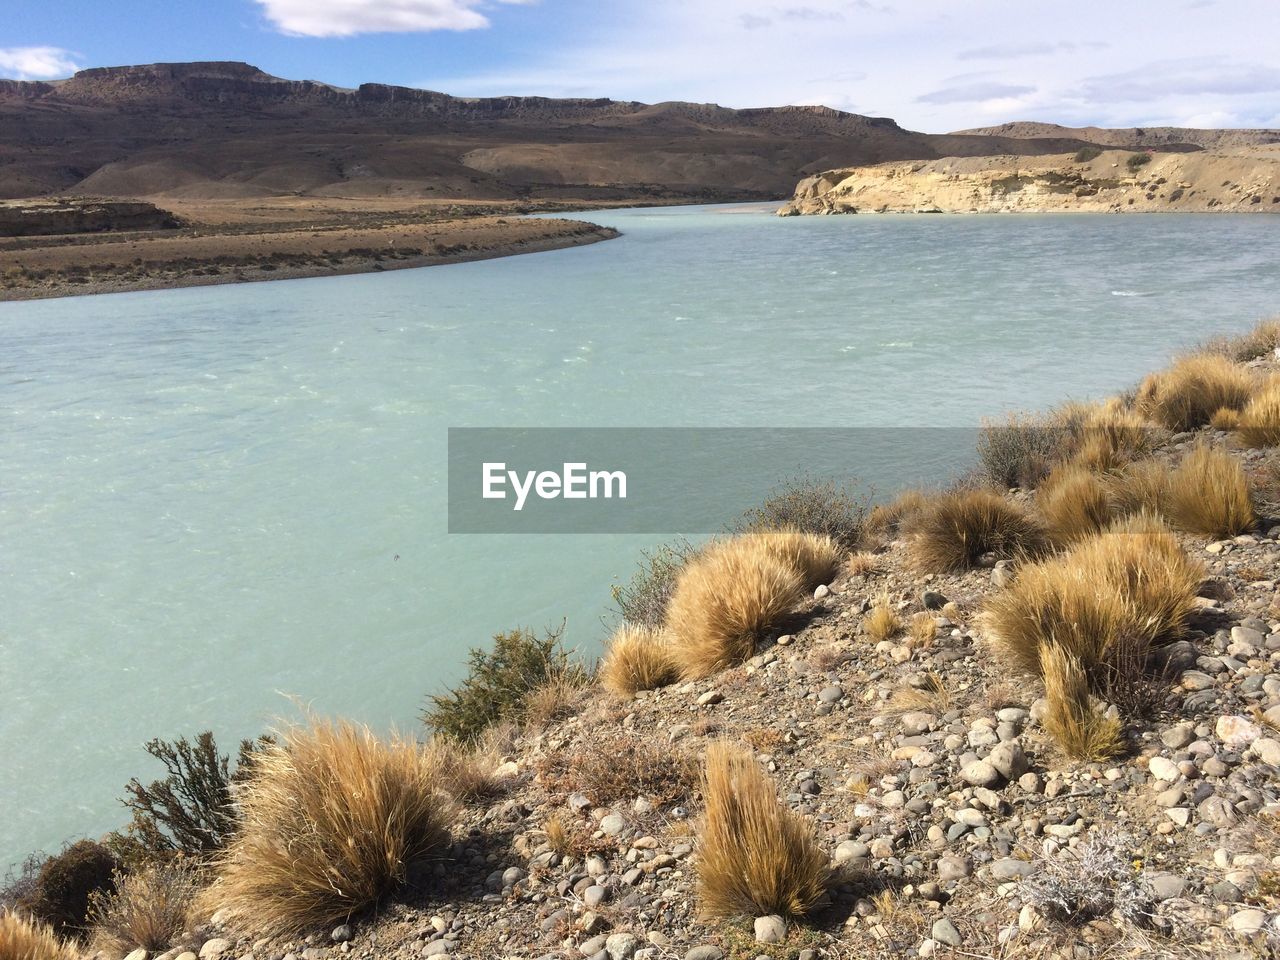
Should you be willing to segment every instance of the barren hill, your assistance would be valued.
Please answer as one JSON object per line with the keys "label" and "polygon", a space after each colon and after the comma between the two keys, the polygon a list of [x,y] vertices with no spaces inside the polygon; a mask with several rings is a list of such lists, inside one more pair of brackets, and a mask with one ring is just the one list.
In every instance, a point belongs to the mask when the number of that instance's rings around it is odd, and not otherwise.
{"label": "barren hill", "polygon": [[984,136],[1025,139],[1079,139],[1100,145],[1124,148],[1154,148],[1162,150],[1183,149],[1217,149],[1280,143],[1280,130],[1262,129],[1215,129],[1164,127],[1131,128],[1071,127],[1032,121],[1016,121],[995,126],[958,131],[956,136]]}
{"label": "barren hill", "polygon": [[835,167],[907,159],[1070,151],[1081,145],[1072,137],[1030,140],[1013,137],[920,134],[902,129],[891,119],[866,117],[822,107],[788,107],[736,110],[709,104],[674,102],[653,105],[604,99],[552,99],[535,97],[461,98],[430,91],[371,83],[348,90],[317,82],[279,79],[245,63],[221,62],[94,68],[56,82],[0,81],[0,198],[71,191],[93,195],[236,199],[291,194],[310,196],[502,199],[753,199],[786,196],[800,177]]}

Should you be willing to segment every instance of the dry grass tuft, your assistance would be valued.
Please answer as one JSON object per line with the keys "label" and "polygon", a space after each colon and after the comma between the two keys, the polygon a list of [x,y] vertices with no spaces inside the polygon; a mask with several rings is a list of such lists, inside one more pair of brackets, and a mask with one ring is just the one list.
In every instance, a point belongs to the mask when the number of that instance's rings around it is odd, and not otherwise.
{"label": "dry grass tuft", "polygon": [[771,530],[744,534],[737,538],[745,549],[758,548],[764,553],[790,566],[798,572],[806,589],[812,589],[821,584],[830,583],[839,569],[844,553],[836,541],[829,536],[788,530]]}
{"label": "dry grass tuft", "polygon": [[890,538],[898,532],[902,524],[928,503],[928,497],[921,491],[914,488],[901,492],[892,502],[874,507],[869,514],[866,523],[866,530],[873,535],[883,538]]}
{"label": "dry grass tuft", "polygon": [[1266,383],[1252,398],[1236,418],[1235,428],[1241,441],[1247,446],[1253,448],[1270,447],[1280,445],[1280,378],[1273,378]]}
{"label": "dry grass tuft", "polygon": [[565,793],[581,792],[598,806],[643,796],[660,805],[684,801],[689,797],[697,781],[697,771],[693,760],[682,751],[650,738],[621,733],[599,736],[590,749],[565,749],[554,751],[540,760],[537,766],[539,779],[548,790]]}
{"label": "dry grass tuft", "polygon": [[1039,655],[1046,692],[1047,708],[1043,722],[1046,731],[1063,754],[1073,759],[1096,762],[1103,762],[1121,754],[1124,744],[1120,720],[1108,717],[1092,703],[1088,678],[1079,661],[1063,647],[1055,643],[1048,643],[1041,648]]}
{"label": "dry grass tuft", "polygon": [[1152,427],[1141,415],[1118,398],[1113,398],[1089,409],[1079,433],[1073,440],[1074,452],[1070,461],[1094,472],[1108,472],[1119,468],[1136,458],[1146,455],[1163,439],[1162,432]]}
{"label": "dry grass tuft", "polygon": [[845,563],[845,572],[852,577],[861,577],[866,578],[884,571],[884,565],[882,560],[877,554],[869,552],[858,552],[849,556]]}
{"label": "dry grass tuft", "polygon": [[887,594],[878,599],[865,616],[863,622],[864,629],[873,642],[877,643],[889,639],[899,633],[903,628],[902,621],[890,605]]}
{"label": "dry grass tuft", "polygon": [[1045,535],[1036,520],[1023,508],[991,490],[975,489],[938,495],[906,525],[909,557],[919,569],[931,572],[946,572],[963,570],[975,565],[979,558],[989,553],[1001,560],[1040,550]]}
{"label": "dry grass tuft", "polygon": [[209,892],[211,910],[225,908],[267,934],[282,934],[339,923],[402,885],[412,864],[442,857],[445,851],[454,807],[437,783],[436,772],[421,749],[407,740],[380,741],[366,728],[344,721],[313,720],[309,726],[285,730],[279,741],[257,754],[236,797],[243,817],[240,833],[219,858],[219,877]]}
{"label": "dry grass tuft", "polygon": [[1015,582],[989,600],[983,617],[999,652],[1013,665],[1027,674],[1042,675],[1041,649],[1049,644],[1057,645],[1077,659],[1091,681],[1100,683],[1121,651],[1127,654],[1137,645],[1143,651],[1178,638],[1195,607],[1195,597],[1204,573],[1202,565],[1188,558],[1166,527],[1150,516],[1143,514],[1114,524],[1103,534],[1085,541],[1064,555],[1022,566]]}
{"label": "dry grass tuft", "polygon": [[523,724],[534,730],[540,730],[576,714],[581,708],[586,698],[590,679],[585,671],[572,670],[560,672],[548,677],[526,693],[523,706]]}
{"label": "dry grass tuft", "polygon": [[823,900],[829,876],[828,860],[809,821],[786,808],[777,797],[773,784],[749,752],[720,741],[709,746],[702,783],[706,812],[699,840],[697,871],[701,913],[711,917],[756,916],[764,915],[803,916]]}
{"label": "dry grass tuft", "polygon": [[1167,515],[1175,526],[1189,533],[1222,537],[1238,535],[1250,529],[1256,520],[1247,478],[1238,460],[1225,451],[1216,450],[1204,444],[1197,444],[1170,476],[1167,500]]}
{"label": "dry grass tuft", "polygon": [[756,644],[789,613],[804,594],[803,576],[789,563],[779,559],[767,542],[755,537],[729,539],[706,549],[683,569],[678,579],[667,610],[667,626],[671,634],[674,654],[684,678],[701,678],[743,662],[754,655]]}
{"label": "dry grass tuft", "polygon": [[965,614],[963,608],[956,601],[948,601],[942,608],[940,612],[946,618],[954,623],[963,623],[965,619]]}
{"label": "dry grass tuft", "polygon": [[951,692],[946,686],[943,677],[935,672],[931,671],[923,676],[923,681],[917,686],[907,686],[897,689],[884,705],[884,712],[891,715],[899,715],[915,711],[923,711],[944,713],[951,709],[953,702]]}
{"label": "dry grass tuft", "polygon": [[1248,371],[1223,356],[1212,354],[1197,354],[1178,361],[1169,370],[1149,375],[1139,387],[1136,402],[1138,412],[1159,425],[1176,432],[1192,430],[1205,426],[1216,413],[1223,408],[1241,410],[1249,400],[1254,388],[1254,379]]}
{"label": "dry grass tuft", "polygon": [[1213,429],[1228,432],[1232,432],[1239,428],[1243,412],[1229,408],[1220,408],[1210,419],[1209,426]]}
{"label": "dry grass tuft", "polygon": [[1037,493],[1037,503],[1044,519],[1047,536],[1054,545],[1064,546],[1098,533],[1110,521],[1112,513],[1111,498],[1107,487],[1101,479],[1082,466],[1071,465],[1057,468],[1046,480]]}
{"label": "dry grass tuft", "polygon": [[201,887],[199,875],[193,867],[176,862],[151,867],[142,872],[118,877],[115,892],[94,895],[90,913],[94,947],[121,956],[139,948],[153,952],[164,951],[179,944],[195,918],[194,909]]}
{"label": "dry grass tuft", "polygon": [[76,960],[77,954],[72,947],[61,942],[46,925],[37,922],[33,922],[7,910],[0,909],[0,959],[5,960]]}
{"label": "dry grass tuft", "polygon": [[467,802],[488,798],[499,792],[501,780],[496,771],[501,763],[501,754],[495,743],[495,738],[487,733],[475,744],[464,744],[444,735],[434,735],[424,747],[424,762],[432,768],[441,787],[458,801]]}
{"label": "dry grass tuft", "polygon": [[909,624],[909,631],[913,647],[924,647],[932,645],[937,635],[937,628],[936,617],[933,613],[925,611],[913,615]]}
{"label": "dry grass tuft", "polygon": [[1200,352],[1220,355],[1241,363],[1273,354],[1280,345],[1280,318],[1263,321],[1250,331],[1244,334],[1232,337],[1226,336],[1215,338],[1202,346]]}
{"label": "dry grass tuft", "polygon": [[599,677],[606,689],[621,696],[629,697],[641,690],[652,690],[672,683],[679,679],[680,668],[673,654],[669,635],[666,631],[644,627],[635,627],[624,624],[613,635],[607,644],[605,654],[599,669]]}
{"label": "dry grass tuft", "polygon": [[1130,464],[1106,479],[1116,513],[1125,516],[1146,512],[1155,515],[1162,515],[1166,512],[1168,500],[1170,469],[1164,464],[1155,460],[1142,460]]}

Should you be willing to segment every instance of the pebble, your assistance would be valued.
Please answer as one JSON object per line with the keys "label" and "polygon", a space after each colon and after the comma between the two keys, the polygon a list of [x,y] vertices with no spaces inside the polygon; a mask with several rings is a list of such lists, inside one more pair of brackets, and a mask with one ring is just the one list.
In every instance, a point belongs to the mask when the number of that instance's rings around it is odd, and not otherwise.
{"label": "pebble", "polygon": [[959,932],[951,921],[945,917],[937,920],[933,923],[931,930],[931,938],[941,943],[953,947],[961,947],[962,941]]}
{"label": "pebble", "polygon": [[961,776],[968,783],[975,786],[992,787],[1000,785],[1002,781],[1001,774],[992,763],[985,760],[975,760],[964,765],[961,770]]}
{"label": "pebble", "polygon": [[[1015,739],[1000,743],[993,748],[986,759],[1006,780],[1016,780],[1028,771],[1028,763],[1021,746]],[[991,786],[990,782],[974,785],[983,786]]]}
{"label": "pebble", "polygon": [[617,933],[608,937],[605,943],[605,950],[610,960],[632,960],[639,946],[639,940],[631,933]]}
{"label": "pebble", "polygon": [[1155,779],[1165,782],[1175,782],[1181,774],[1176,764],[1162,756],[1153,756],[1148,762],[1148,770]]}
{"label": "pebble", "polygon": [[1246,747],[1261,736],[1262,731],[1259,725],[1242,716],[1220,716],[1215,726],[1215,735],[1229,748],[1241,748]]}
{"label": "pebble", "polygon": [[1026,878],[1036,872],[1036,865],[1030,862],[1013,858],[1005,858],[994,861],[990,868],[991,876],[997,880],[1004,881]]}
{"label": "pebble", "polygon": [[204,943],[200,950],[199,955],[200,960],[216,960],[232,950],[233,945],[229,940],[221,938],[216,938],[208,940]]}
{"label": "pebble", "polygon": [[609,836],[616,836],[627,830],[627,821],[621,814],[615,813],[611,813],[602,818],[599,825],[602,832]]}
{"label": "pebble", "polygon": [[351,926],[347,924],[342,924],[333,929],[331,936],[332,941],[339,943],[345,943],[351,941],[354,936]]}
{"label": "pebble", "polygon": [[1267,923],[1267,915],[1264,911],[1257,909],[1246,909],[1233,914],[1228,921],[1229,928],[1239,934],[1248,936],[1260,932]]}
{"label": "pebble", "polygon": [[724,956],[723,950],[717,946],[713,945],[700,945],[692,948],[685,953],[684,960],[723,960]]}

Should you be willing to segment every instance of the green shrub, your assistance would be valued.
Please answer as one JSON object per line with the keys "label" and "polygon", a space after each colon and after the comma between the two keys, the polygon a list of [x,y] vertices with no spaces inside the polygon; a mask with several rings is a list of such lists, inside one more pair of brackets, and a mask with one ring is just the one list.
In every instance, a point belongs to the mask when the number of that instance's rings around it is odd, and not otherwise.
{"label": "green shrub", "polygon": [[658,629],[664,624],[668,605],[677,577],[686,564],[697,552],[697,548],[684,539],[660,546],[652,552],[643,552],[637,571],[625,585],[614,584],[612,588],[613,600],[625,622],[633,626]]}
{"label": "green shrub", "polygon": [[1135,173],[1143,166],[1151,162],[1153,156],[1149,153],[1143,152],[1139,152],[1130,155],[1126,162],[1126,166],[1131,173]]}
{"label": "green shrub", "polygon": [[469,674],[458,687],[444,694],[430,696],[430,702],[422,714],[423,721],[436,731],[464,743],[473,742],[490,726],[503,721],[521,722],[530,694],[553,683],[584,684],[591,678],[582,666],[571,661],[561,642],[563,625],[540,639],[533,632],[520,628],[494,635],[492,652],[472,648],[469,657]]}
{"label": "green shrub", "polygon": [[1093,146],[1088,146],[1081,149],[1075,154],[1073,158],[1075,162],[1080,163],[1090,162],[1101,155],[1102,150]]}
{"label": "green shrub", "polygon": [[760,505],[747,511],[730,532],[736,534],[766,531],[790,530],[829,537],[847,551],[853,551],[860,542],[869,507],[867,497],[855,493],[847,486],[830,479],[818,479],[802,476],[784,482]]}
{"label": "green shrub", "polygon": [[19,888],[12,905],[18,912],[30,914],[63,937],[77,935],[84,929],[92,895],[96,892],[108,892],[114,888],[114,872],[118,863],[110,851],[100,843],[86,839],[70,844],[63,851],[40,862],[38,858],[30,858],[24,869],[26,879],[13,886]]}
{"label": "green shrub", "polygon": [[[230,790],[236,775],[229,772],[230,756],[220,755],[211,731],[198,734],[193,744],[183,737],[171,742],[155,739],[146,744],[145,750],[164,765],[168,775],[145,786],[135,778],[126,785],[126,795],[121,801],[133,814],[125,834],[112,833],[108,841],[120,859],[135,867],[180,856],[202,859],[223,848],[236,828],[236,817]],[[241,742],[237,764],[242,767],[264,739]]]}

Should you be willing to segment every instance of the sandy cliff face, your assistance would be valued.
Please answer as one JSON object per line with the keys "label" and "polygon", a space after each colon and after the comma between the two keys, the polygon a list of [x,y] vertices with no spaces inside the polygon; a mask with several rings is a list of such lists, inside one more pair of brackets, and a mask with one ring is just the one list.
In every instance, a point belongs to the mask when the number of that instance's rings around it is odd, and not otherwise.
{"label": "sandy cliff face", "polygon": [[[1137,154],[1126,151],[1106,151],[1085,162],[1076,161],[1074,156],[953,158],[924,162],[892,163],[827,171],[799,182],[792,200],[778,212],[782,215],[877,212],[960,212],[1077,211],[1110,212],[1195,211],[1280,212],[1280,146],[1259,146],[1229,150],[1176,153]],[[1149,156],[1145,163],[1132,159]]]}

